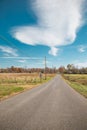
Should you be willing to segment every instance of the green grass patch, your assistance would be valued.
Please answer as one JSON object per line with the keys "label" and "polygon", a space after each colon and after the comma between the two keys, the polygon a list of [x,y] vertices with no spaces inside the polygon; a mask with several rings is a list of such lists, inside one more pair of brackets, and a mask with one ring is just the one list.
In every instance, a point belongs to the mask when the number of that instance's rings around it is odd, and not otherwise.
{"label": "green grass patch", "polygon": [[63,77],[66,78],[64,79],[68,81],[69,85],[73,88],[78,92],[83,95],[83,96],[87,98],[87,75],[79,74],[64,74]]}
{"label": "green grass patch", "polygon": [[22,87],[10,85],[0,85],[0,98],[10,95],[13,93],[16,93],[24,90],[24,88]]}

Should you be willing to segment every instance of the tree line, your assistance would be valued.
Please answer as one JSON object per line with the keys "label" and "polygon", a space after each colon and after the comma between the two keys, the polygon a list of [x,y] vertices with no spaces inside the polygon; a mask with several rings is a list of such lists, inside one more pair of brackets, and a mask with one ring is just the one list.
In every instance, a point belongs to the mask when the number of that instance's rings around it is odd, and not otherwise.
{"label": "tree line", "polygon": [[73,74],[87,74],[87,67],[85,67],[79,68],[75,66],[72,64],[68,64],[67,67],[61,66],[58,68],[55,67],[53,68],[46,67],[45,69],[43,68],[24,68],[12,66],[9,68],[0,68],[0,73],[39,73],[40,72],[45,73],[45,72],[50,74],[53,73],[58,73]]}
{"label": "tree line", "polygon": [[59,73],[72,74],[87,74],[87,67],[83,67],[79,68],[75,66],[72,64],[68,64],[67,67],[61,66],[59,67],[58,71]]}
{"label": "tree line", "polygon": [[57,73],[57,69],[55,68],[50,68],[46,67],[45,69],[43,68],[24,68],[12,66],[9,68],[0,68],[0,73],[39,73],[39,72],[43,73],[47,72],[45,73]]}

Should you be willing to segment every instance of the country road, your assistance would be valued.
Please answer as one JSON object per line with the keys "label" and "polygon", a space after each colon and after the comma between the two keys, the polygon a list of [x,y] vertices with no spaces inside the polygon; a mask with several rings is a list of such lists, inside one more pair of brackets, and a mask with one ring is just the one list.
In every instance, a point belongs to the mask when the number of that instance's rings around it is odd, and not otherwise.
{"label": "country road", "polygon": [[76,92],[69,86],[67,84],[62,78],[60,75],[57,75],[56,77],[47,83],[35,88],[28,91],[12,97],[10,98],[0,102],[0,130],[87,130],[87,99],[86,99],[82,96]]}

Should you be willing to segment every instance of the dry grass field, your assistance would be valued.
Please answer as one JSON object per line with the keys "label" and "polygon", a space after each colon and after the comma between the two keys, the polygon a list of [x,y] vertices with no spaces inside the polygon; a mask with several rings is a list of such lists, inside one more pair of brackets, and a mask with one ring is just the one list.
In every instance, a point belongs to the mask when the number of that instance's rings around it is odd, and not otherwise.
{"label": "dry grass field", "polygon": [[81,74],[64,74],[63,77],[68,81],[69,85],[81,94],[87,98],[87,75]]}
{"label": "dry grass field", "polygon": [[39,85],[43,83],[48,81],[49,80],[56,75],[54,74],[47,74],[47,78],[45,81],[44,75],[44,73],[41,80],[38,73],[0,73],[0,100],[3,100],[1,99],[6,98],[11,95],[15,95],[15,94],[19,93],[28,89],[30,89]]}

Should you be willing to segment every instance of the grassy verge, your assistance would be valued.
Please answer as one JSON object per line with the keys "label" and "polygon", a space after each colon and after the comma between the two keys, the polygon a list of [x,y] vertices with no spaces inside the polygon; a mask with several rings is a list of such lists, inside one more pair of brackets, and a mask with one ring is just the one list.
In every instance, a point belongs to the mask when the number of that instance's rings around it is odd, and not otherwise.
{"label": "grassy verge", "polygon": [[48,81],[52,79],[55,75],[51,74],[53,75],[47,75],[47,79],[45,80],[43,75],[43,77],[40,81],[40,77],[39,79],[38,74],[0,74],[0,100],[1,100],[8,97],[24,91],[27,90],[28,90],[37,86]]}
{"label": "grassy verge", "polygon": [[79,74],[64,74],[63,76],[70,86],[74,89],[85,97],[87,98],[87,75]]}
{"label": "grassy verge", "polygon": [[6,96],[10,95],[14,93],[17,93],[24,90],[24,88],[22,87],[17,86],[13,85],[0,85],[0,99],[4,98],[2,97],[8,97]]}

